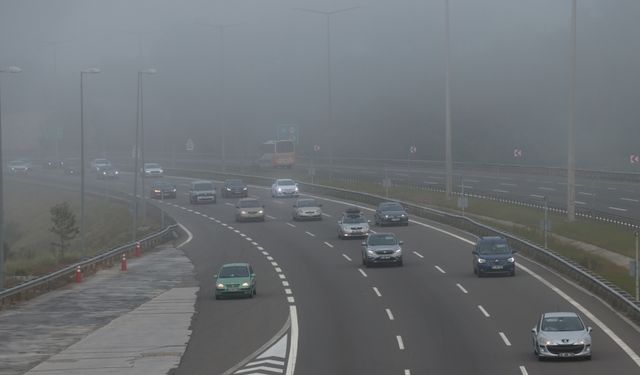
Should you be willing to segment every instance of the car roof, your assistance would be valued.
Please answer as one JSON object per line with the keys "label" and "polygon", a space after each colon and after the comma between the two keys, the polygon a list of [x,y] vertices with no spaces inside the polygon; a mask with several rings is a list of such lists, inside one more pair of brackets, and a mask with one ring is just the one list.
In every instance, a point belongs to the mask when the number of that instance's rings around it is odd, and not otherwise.
{"label": "car roof", "polygon": [[578,314],[577,314],[573,312],[546,312],[548,313],[543,313],[543,318],[563,317],[578,317]]}
{"label": "car roof", "polygon": [[242,198],[238,200],[238,202],[242,202],[251,201],[259,202],[260,201],[256,198],[253,198],[250,197],[246,198]]}
{"label": "car roof", "polygon": [[167,181],[159,180],[158,181],[154,181],[153,180],[152,185],[169,185],[173,186],[173,184]]}
{"label": "car roof", "polygon": [[228,264],[224,264],[220,267],[223,268],[229,267],[244,266],[248,267],[251,265],[248,263],[226,263]]}
{"label": "car roof", "polygon": [[505,238],[504,237],[496,236],[485,236],[479,238],[478,243],[483,242],[507,242]]}
{"label": "car roof", "polygon": [[206,180],[195,180],[197,181],[192,181],[191,184],[205,183],[209,183],[212,184],[212,181]]}
{"label": "car roof", "polygon": [[277,178],[276,183],[285,182],[294,182],[293,179],[288,178],[286,179],[278,179]]}
{"label": "car roof", "polygon": [[380,236],[378,237],[385,236],[391,236],[396,237],[395,233],[391,232],[375,232],[377,233],[372,233],[367,237],[371,238],[373,236]]}

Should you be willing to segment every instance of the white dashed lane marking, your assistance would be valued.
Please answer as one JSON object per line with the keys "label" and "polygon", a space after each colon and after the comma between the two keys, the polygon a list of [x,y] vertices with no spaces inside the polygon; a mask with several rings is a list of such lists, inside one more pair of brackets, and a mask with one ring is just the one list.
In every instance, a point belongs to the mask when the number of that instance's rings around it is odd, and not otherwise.
{"label": "white dashed lane marking", "polygon": [[306,234],[312,237],[315,237],[315,234],[311,233],[312,232],[305,231]]}
{"label": "white dashed lane marking", "polygon": [[289,282],[287,281],[282,281],[283,286],[286,287],[290,286]]}
{"label": "white dashed lane marking", "polygon": [[324,242],[325,245],[331,248],[333,248],[335,247],[331,244],[327,242]]}
{"label": "white dashed lane marking", "polygon": [[436,265],[435,268],[440,272],[443,274],[446,274],[446,271],[445,271],[440,267]]}
{"label": "white dashed lane marking", "polygon": [[365,271],[360,268],[358,268],[358,270],[362,275],[364,277],[368,277],[368,276],[365,272]]}
{"label": "white dashed lane marking", "polygon": [[413,251],[413,255],[414,254],[419,257],[422,258],[424,258],[424,256],[419,253],[415,251]]}
{"label": "white dashed lane marking", "polygon": [[382,295],[378,289],[377,287],[374,287],[372,288],[374,292],[378,297],[382,297]]}
{"label": "white dashed lane marking", "polygon": [[284,274],[280,274],[278,275],[280,279],[286,279],[286,276]]}
{"label": "white dashed lane marking", "polygon": [[490,318],[490,314],[486,311],[484,307],[480,305],[478,305],[478,309],[482,312],[484,316],[488,318],[489,316]]}
{"label": "white dashed lane marking", "polygon": [[333,216],[330,215],[325,213],[322,213],[322,216],[329,217],[329,218]]}
{"label": "white dashed lane marking", "polygon": [[275,217],[270,215],[266,215],[266,217],[273,220],[277,218]]}
{"label": "white dashed lane marking", "polygon": [[520,370],[522,375],[528,375],[528,373],[525,367],[526,366],[520,366],[519,368]]}
{"label": "white dashed lane marking", "polygon": [[297,226],[291,223],[287,222],[286,224],[291,227],[295,228]]}
{"label": "white dashed lane marking", "polygon": [[353,260],[345,254],[342,254],[342,255],[346,260],[351,261]]}
{"label": "white dashed lane marking", "polygon": [[631,198],[619,198],[624,201],[633,202],[637,203],[640,202],[640,200]]}
{"label": "white dashed lane marking", "polygon": [[285,288],[285,294],[290,295],[292,294],[292,290],[288,288]]}
{"label": "white dashed lane marking", "polygon": [[394,320],[394,316],[390,309],[386,308],[385,310],[390,321],[393,321]]}
{"label": "white dashed lane marking", "polygon": [[404,350],[405,348],[402,338],[400,335],[397,335],[396,337],[398,345],[400,350]]}
{"label": "white dashed lane marking", "polygon": [[511,344],[507,337],[503,332],[499,332],[499,334],[503,341],[506,346],[511,346]]}
{"label": "white dashed lane marking", "polygon": [[468,292],[462,285],[458,283],[458,284],[455,285],[464,293],[467,294]]}
{"label": "white dashed lane marking", "polygon": [[609,209],[622,212],[626,212],[628,210],[624,208],[612,207],[608,207]]}
{"label": "white dashed lane marking", "polygon": [[288,302],[291,303],[295,303],[295,298],[290,296],[288,297],[287,298]]}

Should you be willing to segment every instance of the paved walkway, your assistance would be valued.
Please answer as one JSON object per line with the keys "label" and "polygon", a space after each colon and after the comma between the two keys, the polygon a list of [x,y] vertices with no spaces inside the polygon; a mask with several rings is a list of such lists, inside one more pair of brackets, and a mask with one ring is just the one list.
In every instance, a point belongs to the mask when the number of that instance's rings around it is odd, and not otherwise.
{"label": "paved walkway", "polygon": [[[57,368],[56,374],[82,373],[103,373],[97,369],[115,366],[108,371],[112,374],[134,374],[132,368],[144,368],[147,374],[166,373],[171,367],[159,372],[149,367],[151,361],[163,368],[175,363],[179,351],[183,351],[190,333],[189,324],[194,311],[196,283],[193,277],[193,266],[181,250],[170,247],[162,247],[139,258],[130,260],[127,272],[121,272],[117,266],[97,273],[80,284],[71,284],[0,313],[0,375],[42,374]],[[81,370],[79,366],[90,366]],[[87,362],[91,357],[97,360]]]}

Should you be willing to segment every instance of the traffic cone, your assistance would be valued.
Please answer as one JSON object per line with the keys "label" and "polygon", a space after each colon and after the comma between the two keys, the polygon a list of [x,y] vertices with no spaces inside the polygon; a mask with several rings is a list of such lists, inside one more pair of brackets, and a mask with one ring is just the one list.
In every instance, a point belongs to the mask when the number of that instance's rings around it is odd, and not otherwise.
{"label": "traffic cone", "polygon": [[75,275],[75,279],[76,283],[81,283],[82,281],[82,273],[81,268],[82,267],[78,266],[77,267]]}
{"label": "traffic cone", "polygon": [[122,254],[121,263],[121,271],[127,271],[127,262],[125,253]]}
{"label": "traffic cone", "polygon": [[135,246],[135,251],[134,253],[136,257],[140,257],[141,255],[141,245],[138,241]]}

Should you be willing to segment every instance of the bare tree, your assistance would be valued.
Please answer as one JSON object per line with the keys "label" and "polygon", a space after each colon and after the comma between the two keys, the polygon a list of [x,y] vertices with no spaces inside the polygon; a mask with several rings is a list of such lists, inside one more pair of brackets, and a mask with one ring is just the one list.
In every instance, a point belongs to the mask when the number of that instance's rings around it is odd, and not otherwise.
{"label": "bare tree", "polygon": [[64,202],[53,206],[50,210],[51,214],[51,218],[53,225],[50,230],[53,233],[58,237],[58,242],[52,242],[53,249],[58,249],[60,259],[64,258],[65,251],[68,247],[68,243],[79,234],[79,230],[76,224],[76,218],[68,203]]}

